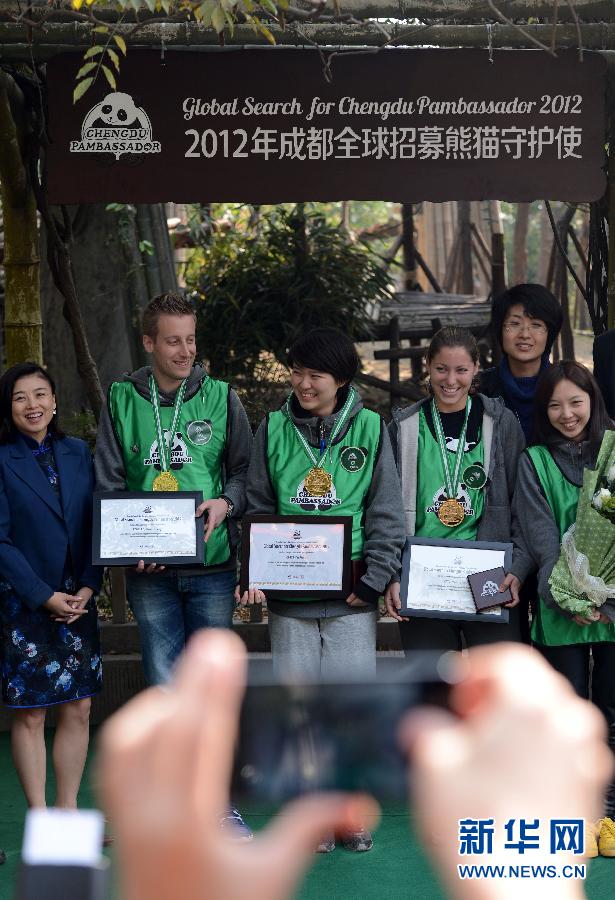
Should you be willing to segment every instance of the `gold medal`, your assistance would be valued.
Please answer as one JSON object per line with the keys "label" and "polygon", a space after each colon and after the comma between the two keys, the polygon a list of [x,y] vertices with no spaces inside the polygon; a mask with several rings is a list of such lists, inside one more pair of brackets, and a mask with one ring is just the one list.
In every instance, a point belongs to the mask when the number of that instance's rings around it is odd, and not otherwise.
{"label": "gold medal", "polygon": [[332,482],[332,476],[325,470],[321,467],[315,466],[309,471],[304,480],[304,487],[310,496],[324,496],[331,490]]}
{"label": "gold medal", "polygon": [[458,500],[449,498],[440,504],[437,513],[439,519],[446,527],[454,527],[460,524],[465,516],[464,506]]}
{"label": "gold medal", "polygon": [[152,487],[153,491],[165,491],[174,492],[179,491],[179,482],[175,475],[168,471],[163,471],[154,478]]}
{"label": "gold medal", "polygon": [[187,379],[183,381],[177,391],[174,407],[173,417],[169,432],[169,441],[167,442],[162,426],[160,415],[160,403],[157,384],[152,373],[149,379],[150,399],[154,414],[159,459],[161,471],[154,479],[152,486],[152,491],[163,492],[178,492],[180,488],[178,479],[170,470],[172,458],[172,449],[173,437],[177,432],[180,415]]}

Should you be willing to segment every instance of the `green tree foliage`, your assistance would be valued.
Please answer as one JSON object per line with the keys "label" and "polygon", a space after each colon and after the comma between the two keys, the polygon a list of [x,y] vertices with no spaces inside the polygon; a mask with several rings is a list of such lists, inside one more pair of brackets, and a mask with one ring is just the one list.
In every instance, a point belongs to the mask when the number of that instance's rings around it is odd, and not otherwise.
{"label": "green tree foliage", "polygon": [[212,375],[246,383],[262,370],[263,360],[268,358],[283,364],[289,344],[299,335],[312,328],[325,325],[339,328],[355,338],[369,332],[374,306],[390,294],[391,284],[379,261],[368,249],[351,241],[345,229],[331,223],[317,210],[310,210],[300,204],[291,208],[272,208],[260,214],[257,226],[253,230],[217,232],[202,239],[202,268],[189,270],[188,281],[196,299],[198,345],[205,349]]}
{"label": "green tree foliage", "polygon": [[261,17],[272,18],[280,27],[285,28],[285,12],[289,6],[289,0],[230,0],[116,0],[116,7],[119,14],[118,22],[109,24],[96,16],[94,9],[107,6],[106,0],[70,0],[75,13],[79,13],[85,5],[89,12],[82,14],[83,20],[90,24],[95,41],[84,54],[82,66],[77,74],[73,97],[74,102],[84,95],[99,76],[103,76],[115,92],[122,57],[127,54],[127,42],[117,29],[126,15],[143,11],[157,17],[137,22],[130,30],[131,37],[146,24],[173,17],[173,21],[192,21],[204,28],[211,28],[216,31],[220,45],[224,45],[226,33],[232,38],[236,24],[243,23],[249,24],[255,35],[261,35],[271,44],[275,44],[275,38]]}

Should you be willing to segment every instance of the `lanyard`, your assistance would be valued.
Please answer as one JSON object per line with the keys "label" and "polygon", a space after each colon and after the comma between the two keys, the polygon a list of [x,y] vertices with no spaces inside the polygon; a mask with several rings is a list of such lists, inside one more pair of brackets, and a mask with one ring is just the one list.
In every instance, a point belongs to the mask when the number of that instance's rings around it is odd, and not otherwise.
{"label": "lanyard", "polygon": [[179,419],[181,408],[186,387],[187,379],[184,379],[177,390],[172,421],[170,428],[169,443],[165,442],[160,416],[160,402],[157,384],[153,375],[150,375],[149,381],[150,397],[154,413],[161,471],[166,473],[170,468],[171,448]]}
{"label": "lanyard", "polygon": [[[326,447],[321,451],[321,455],[318,461],[312,449],[299,429],[290,416],[290,404],[291,394],[287,400],[286,407],[287,415],[308,456],[314,467],[319,468],[321,467],[326,455]],[[356,400],[354,389],[351,387],[345,404],[341,411],[330,437],[329,446],[332,446],[336,437],[343,426]]]}
{"label": "lanyard", "polygon": [[450,470],[445,438],[438,408],[435,400],[431,400],[431,410],[445,476],[447,497],[452,500],[456,498],[460,480],[460,472],[464,454],[468,420],[471,408],[471,400],[468,396],[466,406],[465,417],[458,444],[452,476]]}

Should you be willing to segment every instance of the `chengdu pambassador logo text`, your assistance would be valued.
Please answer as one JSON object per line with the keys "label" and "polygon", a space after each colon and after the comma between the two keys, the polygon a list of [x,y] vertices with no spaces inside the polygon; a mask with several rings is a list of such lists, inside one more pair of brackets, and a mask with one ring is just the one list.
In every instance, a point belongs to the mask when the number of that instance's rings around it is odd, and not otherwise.
{"label": "chengdu pambassador logo text", "polygon": [[161,143],[152,139],[152,128],[150,120],[144,109],[136,105],[132,97],[128,94],[120,92],[112,92],[88,111],[84,119],[81,131],[81,141],[70,141],[70,152],[79,153],[111,153],[118,159],[123,154],[161,153]]}

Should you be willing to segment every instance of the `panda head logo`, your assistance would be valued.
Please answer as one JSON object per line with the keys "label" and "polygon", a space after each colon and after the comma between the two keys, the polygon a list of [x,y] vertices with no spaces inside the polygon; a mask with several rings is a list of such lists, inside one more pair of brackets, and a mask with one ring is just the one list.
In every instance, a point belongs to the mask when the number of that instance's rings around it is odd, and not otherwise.
{"label": "panda head logo", "polygon": [[113,92],[108,94],[87,113],[83,123],[83,129],[84,136],[87,129],[96,128],[137,129],[145,130],[151,138],[151,124],[148,116],[142,108],[136,106],[133,99],[129,94],[121,92]]}
{"label": "panda head logo", "polygon": [[[185,441],[181,432],[174,432],[170,452],[170,469],[178,469],[187,464],[191,464],[193,460],[188,451]],[[149,458],[143,462],[147,465],[152,465],[159,470],[161,469],[161,462],[159,448],[157,438],[151,445]],[[170,441],[170,431],[164,428],[163,435],[165,445],[168,449]]]}
{"label": "panda head logo", "polygon": [[153,140],[152,127],[149,117],[143,108],[137,105],[131,95],[123,92],[111,92],[89,110],[82,123],[80,141],[72,140],[69,147],[71,153],[94,153],[113,154],[118,161],[122,154],[136,155],[161,153],[161,145],[159,141]]}

